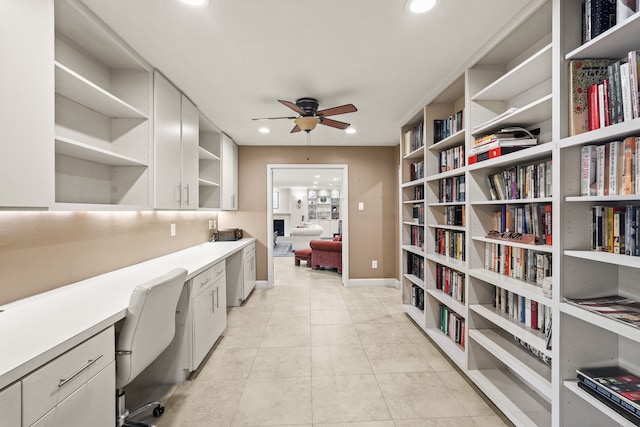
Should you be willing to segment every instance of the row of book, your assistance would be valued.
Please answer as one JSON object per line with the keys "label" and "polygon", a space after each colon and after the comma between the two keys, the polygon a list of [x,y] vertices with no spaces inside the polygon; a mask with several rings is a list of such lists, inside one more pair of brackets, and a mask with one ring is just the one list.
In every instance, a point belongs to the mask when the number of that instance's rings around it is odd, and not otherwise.
{"label": "row of book", "polygon": [[633,327],[640,328],[640,302],[628,297],[617,295],[607,295],[598,297],[584,298],[571,298],[565,297],[565,302],[577,306],[581,308]]}
{"label": "row of book", "polygon": [[446,150],[440,151],[439,164],[440,172],[445,172],[449,171],[465,166],[465,156],[464,145],[453,147]]}
{"label": "row of book", "polygon": [[598,36],[614,26],[623,22],[639,10],[636,0],[582,0],[582,7],[583,18],[582,25],[582,42],[585,43]]}
{"label": "row of book", "polygon": [[492,200],[513,200],[552,197],[553,178],[551,158],[532,164],[512,166],[497,173],[486,175],[486,181],[490,196]]}
{"label": "row of book", "polygon": [[436,268],[436,288],[446,293],[454,299],[463,303],[465,300],[465,275],[462,273],[449,267],[437,263]]}
{"label": "row of book", "polygon": [[407,255],[407,273],[415,276],[424,281],[424,266],[425,266],[423,257],[409,252]]}
{"label": "row of book", "polygon": [[424,250],[424,226],[419,226],[412,225],[410,228],[410,245],[418,247]]}
{"label": "row of book", "polygon": [[578,382],[578,386],[630,421],[635,425],[640,425],[640,377],[634,373],[620,366],[610,366],[590,368],[581,368],[576,370]]}
{"label": "row of book", "polygon": [[545,305],[502,288],[494,286],[492,306],[500,312],[508,315],[526,327],[545,333],[550,332],[551,328],[552,310],[551,306]]}
{"label": "row of book", "polygon": [[465,205],[456,205],[452,206],[446,206],[444,210],[444,224],[449,225],[461,226],[465,227],[465,212],[466,210]]}
{"label": "row of book", "polygon": [[640,206],[598,206],[591,206],[590,241],[591,250],[634,256],[640,256],[640,239],[638,239],[640,231]]}
{"label": "row of book", "polygon": [[410,153],[420,148],[424,145],[424,123],[419,123],[419,124],[410,129],[405,132],[404,136],[405,150],[405,154]]}
{"label": "row of book", "polygon": [[551,364],[551,357],[547,355],[527,342],[523,340],[516,336],[514,336],[514,340],[533,355],[539,359],[546,364]]}
{"label": "row of book", "polygon": [[640,194],[640,138],[635,136],[630,136],[621,141],[613,141],[599,145],[586,145],[581,148],[581,196],[596,196]]}
{"label": "row of book", "polygon": [[425,211],[424,208],[424,203],[417,203],[412,205],[412,219],[419,224],[424,224],[424,215]]}
{"label": "row of book", "polygon": [[450,177],[439,180],[438,195],[438,200],[440,203],[461,202],[465,202],[466,196],[465,175],[459,175],[461,176]]}
{"label": "row of book", "polygon": [[486,242],[485,244],[484,265],[485,269],[524,281],[542,286],[545,277],[552,277],[552,256],[548,253],[538,252],[533,250]]}
{"label": "row of book", "polygon": [[409,180],[412,181],[424,178],[425,174],[425,168],[424,161],[421,161],[409,164]]}
{"label": "row of book", "polygon": [[465,347],[465,333],[466,329],[465,324],[465,319],[445,305],[440,303],[439,308],[439,327],[442,332],[449,336],[452,340],[463,348]]}
{"label": "row of book", "polygon": [[464,128],[464,109],[462,109],[455,113],[456,114],[451,115],[444,119],[437,119],[433,121],[434,140],[434,144],[460,131]]}
{"label": "row of book", "polygon": [[417,285],[413,284],[412,286],[411,299],[411,304],[421,310],[424,311],[424,289],[423,289]]}
{"label": "row of book", "polygon": [[470,156],[487,152],[492,149],[500,147],[518,147],[522,148],[532,146],[537,144],[537,140],[534,135],[540,134],[540,128],[530,131],[523,127],[510,127],[501,130],[495,133],[485,135],[475,139],[472,147],[467,154]]}
{"label": "row of book", "polygon": [[570,131],[572,135],[601,128],[640,117],[639,94],[638,86],[639,80],[638,72],[640,60],[640,51],[628,51],[628,55],[621,59],[595,59],[575,60],[570,62],[571,72],[570,83],[571,87],[570,108]]}
{"label": "row of book", "polygon": [[413,187],[413,200],[424,200],[424,186],[420,185]]}
{"label": "row of book", "polygon": [[461,231],[456,231],[437,228],[435,234],[435,253],[449,257],[457,260],[464,261],[465,259],[465,233]]}
{"label": "row of book", "polygon": [[521,235],[526,234],[535,236],[535,240],[531,243],[550,245],[552,244],[552,204],[543,204],[529,203],[524,205],[513,205],[505,204],[500,206],[500,210],[494,212],[492,219],[492,223],[493,229],[502,233],[507,232],[517,233]]}

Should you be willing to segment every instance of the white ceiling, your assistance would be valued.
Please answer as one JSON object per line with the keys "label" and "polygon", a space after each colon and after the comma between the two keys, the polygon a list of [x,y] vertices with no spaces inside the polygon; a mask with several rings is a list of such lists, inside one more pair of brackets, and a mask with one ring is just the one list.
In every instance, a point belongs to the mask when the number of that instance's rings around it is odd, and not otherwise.
{"label": "white ceiling", "polygon": [[[213,0],[204,8],[191,8],[175,0],[82,0],[151,64],[181,88],[216,125],[241,145],[307,145],[305,132],[289,133],[294,124],[291,120],[252,121],[251,118],[296,115],[276,100],[282,99],[294,102],[299,97],[317,97],[321,109],[352,103],[358,108],[357,112],[331,117],[349,123],[359,131],[354,135],[321,125],[310,133],[311,145],[396,145],[399,140],[401,124],[420,110],[436,83],[457,77],[462,65],[507,22],[528,4],[528,0],[441,0],[436,9],[424,15],[412,15],[404,10],[404,0]],[[257,130],[267,122],[272,132],[264,136]]]}

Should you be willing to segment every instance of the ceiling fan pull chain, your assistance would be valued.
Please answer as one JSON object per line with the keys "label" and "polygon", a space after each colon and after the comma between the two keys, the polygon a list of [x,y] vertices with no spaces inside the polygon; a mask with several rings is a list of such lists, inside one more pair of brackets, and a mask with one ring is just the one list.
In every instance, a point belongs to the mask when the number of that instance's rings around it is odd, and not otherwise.
{"label": "ceiling fan pull chain", "polygon": [[311,133],[307,132],[307,150],[308,152],[307,157],[307,161],[309,161],[310,157],[310,134]]}

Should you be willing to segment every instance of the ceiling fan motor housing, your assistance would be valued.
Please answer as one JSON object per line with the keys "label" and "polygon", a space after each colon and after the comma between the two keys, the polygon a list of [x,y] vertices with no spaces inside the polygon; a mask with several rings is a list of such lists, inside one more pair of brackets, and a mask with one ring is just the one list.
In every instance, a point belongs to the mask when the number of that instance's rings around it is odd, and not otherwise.
{"label": "ceiling fan motor housing", "polygon": [[296,101],[296,105],[304,112],[303,116],[314,116],[318,108],[318,101],[313,98],[304,97],[306,98],[300,98]]}

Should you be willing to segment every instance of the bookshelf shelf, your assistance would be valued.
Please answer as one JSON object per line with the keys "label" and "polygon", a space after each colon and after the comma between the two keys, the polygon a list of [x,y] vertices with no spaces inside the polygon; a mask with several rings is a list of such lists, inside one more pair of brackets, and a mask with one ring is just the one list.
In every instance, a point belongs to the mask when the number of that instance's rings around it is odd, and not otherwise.
{"label": "bookshelf shelf", "polygon": [[623,336],[628,339],[635,342],[640,343],[640,329],[634,327],[596,313],[594,313],[568,303],[560,303],[560,311],[563,313],[607,331]]}
{"label": "bookshelf shelf", "polygon": [[436,202],[434,203],[430,203],[427,205],[431,207],[435,207],[454,206],[463,206],[467,203],[463,202]]}
{"label": "bookshelf shelf", "polygon": [[469,332],[469,337],[479,344],[496,357],[541,395],[547,402],[551,403],[552,399],[551,372],[551,366],[544,363],[535,356],[525,349],[513,339],[509,339],[495,329],[476,329]]}
{"label": "bookshelf shelf", "polygon": [[640,257],[637,257],[598,251],[565,250],[564,255],[568,257],[583,259],[599,263],[604,263],[640,269]]}
{"label": "bookshelf shelf", "polygon": [[525,326],[505,313],[501,313],[489,305],[475,304],[469,306],[470,310],[488,320],[505,331],[519,338],[533,346],[548,357],[552,357],[551,351],[546,349],[546,340],[543,334]]}
{"label": "bookshelf shelf", "polygon": [[638,201],[639,195],[637,194],[630,194],[632,195],[598,196],[569,196],[565,197],[565,202],[602,202],[606,203],[621,202],[629,202]]}
{"label": "bookshelf shelf", "polygon": [[419,180],[415,180],[408,182],[402,184],[402,188],[406,188],[413,187],[421,185],[423,185],[424,181],[424,179],[417,179]]}
{"label": "bookshelf shelf", "polygon": [[453,298],[446,293],[440,290],[436,289],[426,289],[426,293],[427,293],[432,297],[450,308],[458,314],[466,318],[466,308],[465,304]]}
{"label": "bookshelf shelf", "polygon": [[569,390],[574,394],[599,411],[615,423],[621,426],[628,427],[634,427],[636,425],[601,402],[596,398],[592,396],[578,386],[578,381],[570,380],[565,380],[563,383],[565,388]]}
{"label": "bookshelf shelf", "polygon": [[460,231],[465,231],[467,227],[461,226],[450,225],[442,224],[428,224],[427,226],[430,228],[437,228],[449,230]]}
{"label": "bookshelf shelf", "polygon": [[451,340],[451,338],[446,335],[440,330],[436,328],[427,328],[425,332],[454,363],[462,369],[466,368],[465,354],[464,349]]}
{"label": "bookshelf shelf", "polygon": [[640,127],[640,118],[634,118],[636,119],[629,120],[587,132],[563,138],[559,142],[559,148],[566,148],[588,144],[597,144],[602,142],[606,142],[622,138],[626,136],[638,134],[638,130]]}
{"label": "bookshelf shelf", "polygon": [[518,279],[485,269],[468,269],[468,275],[483,281],[500,287],[524,297],[548,306],[552,305],[552,300],[544,295],[543,290],[540,286]]}
{"label": "bookshelf shelf", "polygon": [[537,204],[546,203],[550,203],[554,200],[550,197],[543,198],[519,199],[490,200],[469,201],[469,205],[479,205],[477,206],[486,205],[502,205],[507,204],[511,205],[522,204],[539,203]]}
{"label": "bookshelf shelf", "polygon": [[539,245],[525,244],[507,240],[503,240],[493,239],[482,236],[473,236],[472,240],[480,242],[500,244],[513,247],[526,249],[533,250],[539,252],[552,253],[554,248],[550,245]]}
{"label": "bookshelf shelf", "polygon": [[414,306],[410,304],[402,304],[402,307],[414,322],[424,329],[425,327],[425,313],[421,310]]}
{"label": "bookshelf shelf", "polygon": [[439,151],[454,147],[463,144],[465,140],[465,130],[463,129],[434,144],[430,145],[428,149],[434,151]]}
{"label": "bookshelf shelf", "polygon": [[424,155],[424,146],[421,146],[421,147],[407,154],[404,158],[406,160],[422,159]]}
{"label": "bookshelf shelf", "polygon": [[438,180],[451,177],[463,175],[466,169],[462,168],[459,168],[429,176],[426,179],[427,182],[437,181]]}
{"label": "bookshelf shelf", "polygon": [[412,274],[404,274],[404,277],[412,283],[417,285],[421,288],[424,289],[424,281],[417,276]]}
{"label": "bookshelf shelf", "polygon": [[414,254],[423,256],[426,254],[425,253],[422,248],[421,248],[417,246],[407,245],[403,245],[402,249],[408,252],[414,253]]}
{"label": "bookshelf shelf", "polygon": [[555,148],[555,144],[551,143],[543,143],[536,146],[528,148],[492,159],[476,163],[468,166],[468,171],[475,171],[479,169],[498,167],[520,163],[532,163],[542,159],[549,158],[553,149]]}
{"label": "bookshelf shelf", "polygon": [[519,126],[526,127],[535,125],[549,119],[552,99],[552,94],[548,95],[522,106],[516,108],[513,112],[490,121],[476,127],[472,131],[473,136],[479,136],[490,133],[494,130],[512,126]]}
{"label": "bookshelf shelf", "polygon": [[515,374],[505,369],[488,369],[484,370],[469,370],[468,375],[471,379],[502,411],[506,416],[519,426],[535,427],[551,425],[551,405],[537,393],[524,384]]}
{"label": "bookshelf shelf", "polygon": [[569,52],[565,56],[565,60],[588,58],[616,58],[624,56],[627,52],[638,48],[637,40],[640,33],[640,15],[637,13],[631,17],[624,21],[621,25],[617,25],[597,37]]}
{"label": "bookshelf shelf", "polygon": [[542,49],[508,72],[471,98],[474,101],[503,101],[512,98],[515,94],[519,94],[551,78],[552,45],[550,42]]}
{"label": "bookshelf shelf", "polygon": [[466,264],[464,261],[460,261],[443,255],[432,253],[426,254],[426,259],[428,260],[462,272],[466,271]]}

